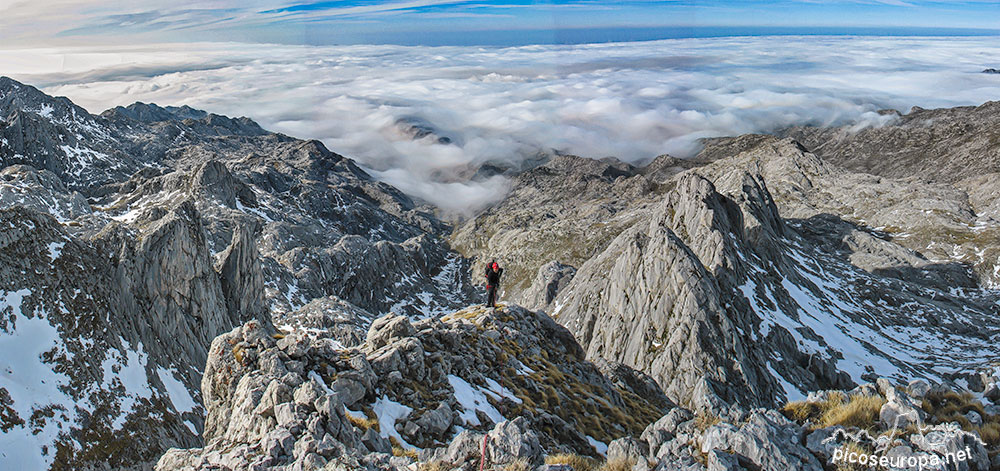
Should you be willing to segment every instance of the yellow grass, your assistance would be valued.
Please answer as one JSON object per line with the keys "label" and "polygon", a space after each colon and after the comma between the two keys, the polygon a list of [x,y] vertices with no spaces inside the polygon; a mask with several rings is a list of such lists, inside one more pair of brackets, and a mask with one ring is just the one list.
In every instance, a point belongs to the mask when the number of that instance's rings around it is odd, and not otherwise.
{"label": "yellow grass", "polygon": [[355,416],[350,413],[345,413],[346,418],[350,423],[356,427],[361,430],[367,430],[371,428],[379,429],[378,424],[377,418],[371,417],[361,417]]}
{"label": "yellow grass", "polygon": [[390,437],[389,440],[392,446],[392,452],[393,456],[400,457],[407,457],[411,459],[416,460],[418,456],[415,450],[409,449],[404,448],[400,442],[394,437]]}
{"label": "yellow grass", "polygon": [[597,469],[597,471],[631,471],[637,462],[635,458],[628,458],[620,457],[606,462]]}
{"label": "yellow grass", "polygon": [[850,397],[849,401],[826,411],[820,418],[819,427],[827,427],[839,425],[846,427],[871,428],[878,424],[880,411],[886,400],[879,396],[854,395]]}
{"label": "yellow grass", "polygon": [[546,464],[554,465],[558,464],[569,465],[576,471],[594,471],[596,464],[594,460],[590,458],[575,454],[557,454],[547,456],[545,460]]}
{"label": "yellow grass", "polygon": [[815,428],[820,428],[838,425],[846,427],[854,427],[870,429],[876,426],[878,422],[879,411],[886,401],[880,396],[854,395],[848,397],[845,393],[831,393],[828,399],[816,402],[798,401],[788,403],[782,408],[782,412],[789,418],[799,423],[808,424]]}
{"label": "yellow grass", "polygon": [[419,471],[451,471],[452,467],[445,463],[441,461],[430,461],[432,462],[425,463],[419,466]]}
{"label": "yellow grass", "polygon": [[527,460],[523,459],[520,459],[509,464],[504,467],[504,471],[530,471],[531,467]]}

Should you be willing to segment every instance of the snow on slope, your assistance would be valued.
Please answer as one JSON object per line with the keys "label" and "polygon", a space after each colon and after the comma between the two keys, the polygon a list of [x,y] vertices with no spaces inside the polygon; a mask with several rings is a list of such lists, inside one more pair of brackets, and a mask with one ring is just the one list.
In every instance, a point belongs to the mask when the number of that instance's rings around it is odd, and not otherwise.
{"label": "snow on slope", "polygon": [[[0,315],[6,322],[0,324],[0,390],[5,391],[10,401],[7,405],[16,413],[20,423],[2,425],[10,428],[0,435],[0,469],[40,470],[49,468],[55,458],[56,440],[73,440],[70,429],[80,424],[81,419],[95,412],[91,394],[113,391],[119,412],[111,419],[112,430],[120,430],[142,402],[146,403],[155,396],[165,396],[178,413],[191,412],[199,406],[172,370],[157,367],[157,375],[167,391],[162,392],[151,382],[149,357],[141,343],[131,348],[124,339],[118,339],[124,351],[109,348],[102,364],[103,378],[100,384],[91,384],[82,394],[74,395],[70,377],[57,359],[65,357],[72,360],[73,354],[66,346],[66,339],[43,310],[27,311],[23,309],[24,299],[33,295],[29,289],[23,289],[10,292],[0,291]],[[194,435],[199,433],[192,424],[186,423]],[[80,339],[85,344],[93,340]]]}
{"label": "snow on slope", "polygon": [[[42,313],[23,313],[21,307],[23,299],[31,294],[30,290],[23,289],[12,292],[0,292],[0,310],[7,319],[7,328],[0,331],[0,388],[5,389],[13,401],[12,407],[25,422],[0,435],[0,461],[10,469],[47,469],[54,458],[55,449],[49,447],[62,431],[62,422],[75,421],[77,403],[72,397],[63,392],[70,380],[67,375],[53,371],[53,366],[42,357],[49,352],[65,352],[66,348],[56,328],[49,323]],[[37,421],[29,420],[37,414],[53,415],[62,420],[49,420],[39,427]]]}
{"label": "snow on slope", "polygon": [[[927,302],[913,302],[890,308],[890,303],[898,304],[898,299],[869,299],[863,288],[886,281],[833,258],[792,244],[785,252],[794,264],[794,273],[783,274],[777,284],[766,281],[765,269],[753,265],[747,280],[739,288],[762,321],[758,336],[767,336],[772,326],[779,325],[792,334],[800,350],[807,353],[829,352],[828,347],[838,355],[837,367],[850,375],[855,382],[864,382],[874,376],[888,377],[903,381],[920,377],[939,382],[950,373],[971,370],[996,358],[998,351],[993,342],[956,332],[946,326],[930,326],[926,321],[931,316],[945,318],[949,312]],[[776,373],[789,398],[803,394]],[[792,310],[776,308],[778,300],[783,298],[793,302]],[[934,299],[938,293],[916,291],[912,295]],[[1000,297],[1000,293],[984,291],[984,296]],[[955,321],[974,323],[974,317]],[[823,340],[818,342],[812,334]]]}

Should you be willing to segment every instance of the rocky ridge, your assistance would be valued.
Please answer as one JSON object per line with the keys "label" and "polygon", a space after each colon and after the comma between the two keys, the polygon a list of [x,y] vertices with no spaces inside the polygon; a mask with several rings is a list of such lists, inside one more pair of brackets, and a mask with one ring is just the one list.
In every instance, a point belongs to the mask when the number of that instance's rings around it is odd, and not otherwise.
{"label": "rocky ridge", "polygon": [[[393,315],[378,318],[359,345],[344,348],[330,333],[301,331],[276,339],[254,322],[237,328],[214,341],[202,387],[208,410],[205,448],[169,450],[159,461],[157,470],[246,469],[275,470],[410,470],[537,469],[543,471],[634,470],[811,470],[850,469],[849,452],[886,459],[890,470],[912,469],[908,460],[942,469],[985,471],[1000,465],[1000,414],[997,371],[982,376],[984,400],[918,379],[899,385],[883,377],[848,391],[820,390],[779,410],[764,408],[689,409],[666,401],[650,378],[621,364],[587,363],[571,334],[545,315],[511,305],[495,311],[472,307],[438,318],[415,322]],[[710,404],[712,392],[703,388],[696,403]],[[953,469],[943,466],[951,458]]]}
{"label": "rocky ridge", "polygon": [[582,351],[570,333],[543,314],[511,305],[495,311],[474,306],[439,318],[411,322],[405,317],[389,315],[375,320],[362,343],[348,347],[329,333],[298,330],[277,340],[254,321],[214,340],[201,389],[208,409],[202,449],[172,449],[159,461],[158,470],[203,469],[220,466],[230,469],[403,469],[417,461],[477,464],[484,433],[489,435],[487,454],[494,465],[525,457],[540,463],[542,450],[596,456],[616,437],[639,434],[646,425],[672,406],[649,378],[622,365],[604,364],[604,369],[584,360]]}

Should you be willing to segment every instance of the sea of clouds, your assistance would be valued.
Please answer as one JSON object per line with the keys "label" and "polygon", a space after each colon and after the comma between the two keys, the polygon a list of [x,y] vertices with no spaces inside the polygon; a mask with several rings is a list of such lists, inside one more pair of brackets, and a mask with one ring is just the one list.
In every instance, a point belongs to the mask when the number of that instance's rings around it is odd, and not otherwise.
{"label": "sea of clouds", "polygon": [[[227,43],[0,50],[0,73],[39,87],[50,94],[64,95],[93,112],[138,101],[190,106],[232,116],[250,116],[268,129],[298,137],[320,139],[332,150],[355,159],[378,178],[448,210],[468,213],[501,198],[509,183],[502,176],[472,181],[468,178],[479,164],[490,161],[515,166],[541,152],[565,152],[591,157],[613,156],[637,163],[665,153],[681,157],[697,153],[699,138],[771,131],[798,124],[878,126],[890,119],[875,112],[879,109],[973,105],[1000,98],[1000,75],[982,74],[983,68],[1000,66],[1000,42],[992,38],[746,37],[581,45],[549,45],[514,47],[292,46]],[[399,121],[432,127],[437,134],[414,140]]]}

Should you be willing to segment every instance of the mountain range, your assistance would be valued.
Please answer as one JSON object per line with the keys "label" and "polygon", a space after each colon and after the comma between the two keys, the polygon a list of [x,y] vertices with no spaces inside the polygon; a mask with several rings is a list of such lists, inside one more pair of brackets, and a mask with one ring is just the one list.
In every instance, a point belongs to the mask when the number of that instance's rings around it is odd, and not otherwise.
{"label": "mountain range", "polygon": [[[315,142],[266,131],[248,118],[231,118],[193,109],[137,103],[96,114],[8,78],[0,79],[0,463],[11,469],[477,469],[481,462],[497,469],[838,469],[833,450],[850,445],[904,458],[939,458],[968,447],[962,470],[1000,469],[1000,319],[1000,210],[996,104],[937,110],[912,109],[880,127],[795,127],[768,134],[706,139],[698,156],[684,160],[664,154],[643,165],[562,154],[542,155],[525,168],[507,170],[511,190],[496,205],[459,220],[372,177],[352,161]],[[482,269],[492,258],[506,268],[500,307],[483,308]],[[896,441],[858,439],[860,430]],[[496,173],[489,162],[475,175]]]}

